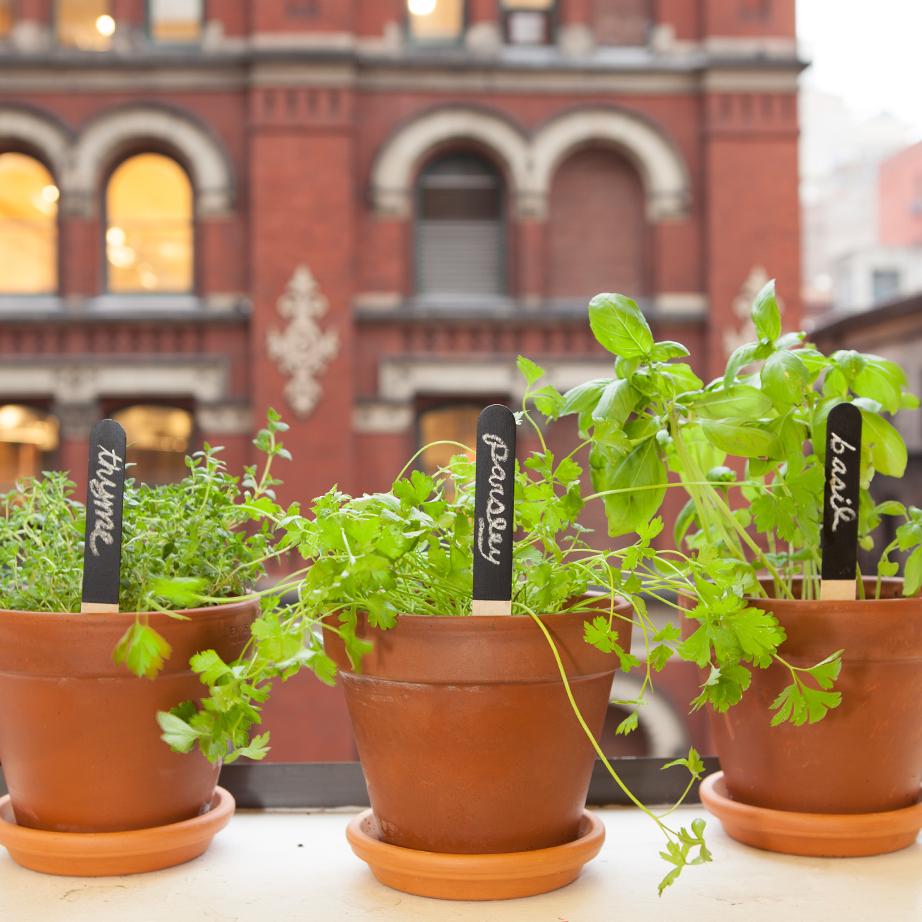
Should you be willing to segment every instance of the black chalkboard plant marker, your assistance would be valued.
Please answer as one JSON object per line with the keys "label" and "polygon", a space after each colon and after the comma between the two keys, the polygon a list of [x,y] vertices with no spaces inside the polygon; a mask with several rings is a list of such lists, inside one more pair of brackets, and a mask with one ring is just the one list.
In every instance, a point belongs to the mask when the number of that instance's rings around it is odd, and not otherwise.
{"label": "black chalkboard plant marker", "polygon": [[513,535],[514,527],[514,494],[516,451],[516,421],[513,412],[504,405],[494,404],[484,408],[479,417],[477,430],[472,615],[478,616],[494,616],[511,615]]}
{"label": "black chalkboard plant marker", "polygon": [[825,475],[820,598],[824,600],[854,600],[857,596],[858,509],[860,481],[862,421],[860,408],[851,403],[842,403],[835,406],[828,414],[825,459]]}
{"label": "black chalkboard plant marker", "polygon": [[120,424],[111,419],[102,419],[91,431],[87,483],[86,525],[81,613],[114,613],[119,611],[120,568],[121,562],[123,502],[126,454],[126,435]]}

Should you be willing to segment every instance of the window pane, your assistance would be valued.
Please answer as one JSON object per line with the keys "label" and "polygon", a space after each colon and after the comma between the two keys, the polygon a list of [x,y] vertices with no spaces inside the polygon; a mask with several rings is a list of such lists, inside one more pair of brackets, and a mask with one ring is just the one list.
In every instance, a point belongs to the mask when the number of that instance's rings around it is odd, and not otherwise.
{"label": "window pane", "polygon": [[0,39],[7,37],[11,31],[12,25],[12,0],[0,0]]}
{"label": "window pane", "polygon": [[136,405],[117,412],[112,417],[125,428],[128,448],[128,459],[132,466],[128,470],[128,475],[140,481],[152,484],[168,483],[180,480],[186,475],[185,456],[189,449],[193,428],[192,415],[187,411],[179,408],[150,405]]}
{"label": "window pane", "polygon": [[458,454],[466,454],[473,459],[476,440],[477,423],[483,404],[461,404],[451,406],[439,407],[423,411],[418,420],[420,447],[439,441],[453,441],[469,447],[472,451],[466,452],[454,445],[434,445],[426,450],[421,456],[422,467],[431,474],[449,462],[452,457]]}
{"label": "window pane", "polygon": [[40,162],[31,157],[17,153],[0,153],[0,290],[4,293],[52,293],[57,287],[57,204],[59,192],[50,173]]}
{"label": "window pane", "polygon": [[25,406],[8,404],[0,406],[0,490],[9,491],[19,479],[38,475],[47,464],[48,454],[58,448],[58,421],[50,415]]}
{"label": "window pane", "polygon": [[191,290],[193,283],[193,257],[192,188],[186,173],[175,161],[162,155],[148,153],[133,157],[121,164],[112,175],[107,192],[107,219],[106,242],[109,290],[115,292],[185,292]]}
{"label": "window pane", "polygon": [[104,50],[109,49],[116,25],[111,13],[109,0],[58,0],[56,7],[56,18],[57,40],[62,45],[87,50]]}
{"label": "window pane", "polygon": [[166,43],[183,43],[196,42],[200,39],[203,15],[202,0],[149,0],[150,37],[155,41]]}
{"label": "window pane", "polygon": [[420,41],[452,41],[458,39],[462,33],[464,17],[464,0],[407,0],[409,29],[412,39]]}
{"label": "window pane", "polygon": [[451,155],[436,161],[424,170],[418,182],[416,236],[417,292],[423,294],[440,294],[470,296],[486,296],[500,294],[504,290],[505,262],[505,227],[503,217],[502,178],[491,165],[477,157]]}

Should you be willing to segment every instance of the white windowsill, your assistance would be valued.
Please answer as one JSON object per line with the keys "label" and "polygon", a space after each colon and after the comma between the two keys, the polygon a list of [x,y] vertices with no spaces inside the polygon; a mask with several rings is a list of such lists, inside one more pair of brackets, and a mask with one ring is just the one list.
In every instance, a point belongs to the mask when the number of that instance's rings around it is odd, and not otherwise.
{"label": "white windowsill", "polygon": [[[708,817],[708,839],[716,860],[708,866],[688,868],[678,882],[658,899],[655,886],[666,867],[657,856],[662,840],[652,823],[638,811],[619,808],[600,809],[607,827],[607,844],[575,884],[558,891],[529,899],[492,903],[443,902],[409,896],[379,885],[347,846],[343,832],[352,812],[239,813],[202,859],[167,871],[129,877],[85,879],[44,876],[21,869],[0,849],[0,919],[19,922],[262,922],[273,919],[312,922],[346,922],[353,919],[386,922],[580,922],[700,920],[752,922],[861,922],[877,918],[889,922],[918,922],[922,917],[922,840],[902,852],[874,858],[836,860],[797,858],[761,852],[728,840],[715,819]],[[688,825],[702,810],[684,807],[673,816],[676,825]]]}

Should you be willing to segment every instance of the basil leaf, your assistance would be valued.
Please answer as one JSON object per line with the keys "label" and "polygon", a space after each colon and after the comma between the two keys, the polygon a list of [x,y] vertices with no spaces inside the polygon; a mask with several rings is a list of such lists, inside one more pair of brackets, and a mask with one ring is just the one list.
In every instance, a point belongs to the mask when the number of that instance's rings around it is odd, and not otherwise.
{"label": "basil leaf", "polygon": [[604,293],[594,297],[589,305],[589,318],[591,329],[598,342],[610,352],[624,358],[639,358],[649,356],[654,346],[654,338],[646,320],[636,303],[630,299],[618,294]]}

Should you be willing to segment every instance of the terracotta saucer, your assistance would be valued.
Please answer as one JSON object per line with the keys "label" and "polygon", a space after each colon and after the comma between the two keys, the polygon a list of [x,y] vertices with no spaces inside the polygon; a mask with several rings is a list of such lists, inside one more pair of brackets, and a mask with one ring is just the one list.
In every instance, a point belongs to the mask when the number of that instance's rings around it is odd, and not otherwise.
{"label": "terracotta saucer", "polygon": [[420,896],[460,900],[497,900],[524,897],[555,890],[572,882],[578,877],[584,864],[597,855],[604,841],[605,829],[600,819],[584,810],[577,839],[559,846],[512,853],[477,854],[456,854],[421,851],[382,843],[373,811],[369,809],[354,817],[347,827],[347,838],[355,854],[369,865],[374,875],[381,883],[398,890]]}
{"label": "terracotta saucer", "polygon": [[915,842],[922,827],[922,801],[907,808],[884,812],[857,814],[796,813],[751,806],[732,799],[725,786],[722,771],[707,777],[701,784],[700,797],[707,809],[720,820],[725,832],[736,840],[761,849],[787,854],[820,857],[856,857],[878,855],[906,848]]}
{"label": "terracotta saucer", "polygon": [[18,826],[15,821],[9,795],[0,799],[0,844],[6,847],[14,861],[26,868],[49,874],[87,877],[124,875],[158,870],[187,862],[203,854],[216,834],[228,824],[236,808],[232,795],[221,787],[217,787],[208,811],[191,819],[163,826],[129,831],[104,833],[72,833],[41,830]]}

